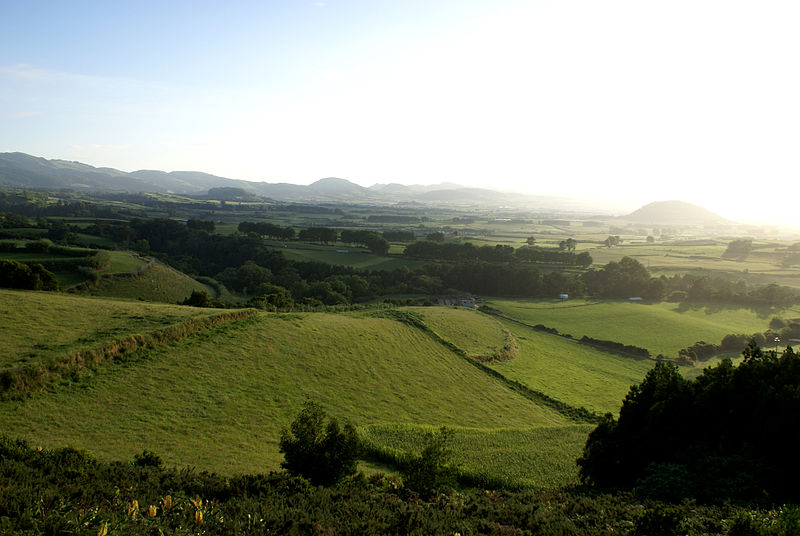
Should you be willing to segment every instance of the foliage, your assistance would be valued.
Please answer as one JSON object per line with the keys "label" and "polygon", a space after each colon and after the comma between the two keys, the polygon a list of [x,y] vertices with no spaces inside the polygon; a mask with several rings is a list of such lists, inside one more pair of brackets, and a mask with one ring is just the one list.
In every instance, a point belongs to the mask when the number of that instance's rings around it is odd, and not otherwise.
{"label": "foliage", "polygon": [[356,460],[359,453],[359,441],[354,427],[348,421],[341,427],[335,417],[328,418],[326,413],[320,405],[307,399],[302,409],[288,429],[283,430],[279,445],[285,459],[281,466],[291,473],[307,478],[315,485],[332,485],[346,476],[356,472]]}
{"label": "foliage", "polygon": [[52,273],[48,271],[39,263],[28,265],[12,260],[0,259],[0,287],[37,290],[58,290],[58,283]]}
{"label": "foliage", "polygon": [[402,469],[404,487],[416,493],[424,499],[428,499],[439,493],[447,491],[455,486],[457,470],[452,463],[452,452],[449,447],[453,433],[446,428],[442,428],[436,433],[429,433],[424,447],[419,454],[410,454],[407,459]]}
{"label": "foliage", "polygon": [[[583,481],[603,487],[631,487],[637,485],[647,488],[647,482],[663,482],[665,464],[672,464],[671,474],[686,474],[680,494],[708,500],[718,500],[725,497],[756,499],[764,489],[772,497],[798,499],[796,483],[800,475],[800,467],[792,461],[800,446],[800,433],[794,423],[800,407],[800,358],[789,348],[779,357],[773,352],[764,352],[752,342],[745,350],[743,363],[735,369],[728,359],[716,367],[708,368],[695,381],[684,380],[673,365],[658,362],[641,384],[632,387],[621,408],[618,420],[609,415],[590,435],[582,456],[578,461]],[[661,478],[651,478],[654,473],[661,473]]]}
{"label": "foliage", "polygon": [[81,451],[69,448],[36,448],[24,442],[1,437],[0,442],[0,531],[6,534],[116,534],[122,536],[143,536],[153,534],[204,534],[265,536],[269,534],[473,534],[550,536],[556,534],[598,536],[622,534],[665,526],[678,515],[687,535],[784,536],[797,533],[798,509],[791,507],[762,510],[727,505],[710,507],[687,504],[671,507],[651,502],[643,503],[629,495],[604,495],[571,491],[532,490],[517,492],[503,490],[467,489],[435,501],[423,501],[399,493],[396,479],[382,474],[351,477],[333,488],[309,487],[305,481],[284,473],[229,475],[131,462],[98,460]]}
{"label": "foliage", "polygon": [[746,258],[752,250],[752,239],[748,238],[744,238],[740,239],[737,239],[730,242],[722,256],[724,257],[742,259]]}
{"label": "foliage", "polygon": [[612,261],[602,268],[597,270],[590,270],[582,275],[582,279],[589,295],[609,298],[625,298],[634,296],[652,299],[660,299],[664,293],[664,286],[660,279],[651,278],[647,270],[638,260],[625,256],[618,262]]}
{"label": "foliage", "polygon": [[181,304],[184,305],[188,305],[198,307],[210,307],[211,303],[210,298],[208,294],[205,290],[201,290],[193,289],[191,295],[184,300]]}

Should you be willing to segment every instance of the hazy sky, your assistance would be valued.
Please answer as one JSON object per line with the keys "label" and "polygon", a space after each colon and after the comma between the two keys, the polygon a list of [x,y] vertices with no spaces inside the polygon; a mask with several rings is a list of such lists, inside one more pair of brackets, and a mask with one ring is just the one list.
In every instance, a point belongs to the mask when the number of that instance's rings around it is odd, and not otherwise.
{"label": "hazy sky", "polygon": [[308,183],[326,176],[342,177],[366,186],[377,182],[434,183],[445,181],[541,194],[562,194],[647,201],[677,199],[698,203],[729,217],[800,223],[800,1],[671,0],[438,1],[434,0],[306,1],[71,1],[0,0],[0,149],[123,169],[199,170],[233,178]]}

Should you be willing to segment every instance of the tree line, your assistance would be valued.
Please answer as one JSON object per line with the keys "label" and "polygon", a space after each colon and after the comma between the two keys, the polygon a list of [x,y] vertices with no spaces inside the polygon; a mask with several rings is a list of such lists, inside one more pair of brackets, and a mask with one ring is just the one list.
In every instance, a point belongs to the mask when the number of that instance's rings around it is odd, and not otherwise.
{"label": "tree line", "polygon": [[617,419],[609,413],[590,435],[578,464],[583,482],[606,488],[637,488],[639,493],[674,500],[692,497],[708,501],[718,501],[726,498],[743,499],[798,500],[800,496],[797,485],[800,467],[795,461],[800,448],[800,429],[795,425],[800,406],[800,356],[789,347],[781,355],[768,351],[751,342],[743,352],[744,360],[738,367],[724,359],[718,366],[707,368],[696,380],[685,380],[672,363],[658,362],[639,385],[633,386],[623,402]]}
{"label": "tree line", "polygon": [[571,266],[588,267],[594,262],[589,252],[583,252],[576,254],[570,250],[524,246],[516,249],[509,245],[498,244],[494,246],[476,246],[471,243],[444,242],[428,240],[415,242],[407,246],[404,254],[408,257],[427,260],[448,261],[454,262],[479,261],[499,263],[504,262],[527,262],[557,264],[562,264]]}

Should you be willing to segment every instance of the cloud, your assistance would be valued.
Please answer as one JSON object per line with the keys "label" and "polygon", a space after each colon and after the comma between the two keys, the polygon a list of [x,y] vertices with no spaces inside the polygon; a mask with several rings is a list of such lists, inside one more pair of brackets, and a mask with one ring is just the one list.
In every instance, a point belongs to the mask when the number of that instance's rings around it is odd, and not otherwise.
{"label": "cloud", "polygon": [[42,115],[42,113],[37,111],[31,111],[27,112],[23,112],[7,113],[2,115],[3,118],[10,119],[20,119],[24,118],[37,117]]}
{"label": "cloud", "polygon": [[50,77],[50,72],[40,69],[28,64],[17,64],[9,66],[0,66],[0,75],[4,75],[13,78],[27,80],[42,80]]}

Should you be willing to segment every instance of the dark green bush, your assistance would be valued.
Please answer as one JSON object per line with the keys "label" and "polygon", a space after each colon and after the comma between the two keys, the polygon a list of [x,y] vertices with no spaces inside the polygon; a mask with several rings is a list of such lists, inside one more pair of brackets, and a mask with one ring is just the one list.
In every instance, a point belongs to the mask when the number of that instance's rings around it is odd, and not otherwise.
{"label": "dark green bush", "polygon": [[282,466],[290,473],[308,478],[313,484],[327,486],[335,483],[345,476],[356,472],[356,462],[359,451],[359,441],[354,427],[349,422],[340,427],[336,417],[329,418],[321,406],[309,400],[304,403],[303,408],[288,429],[283,430],[278,447],[285,457]]}
{"label": "dark green bush", "polygon": [[404,487],[409,490],[414,492],[424,499],[428,499],[439,493],[453,488],[456,484],[457,470],[452,461],[452,453],[447,444],[452,440],[452,432],[443,427],[438,433],[430,433],[426,439],[426,445],[419,454],[409,456],[402,470]]}

